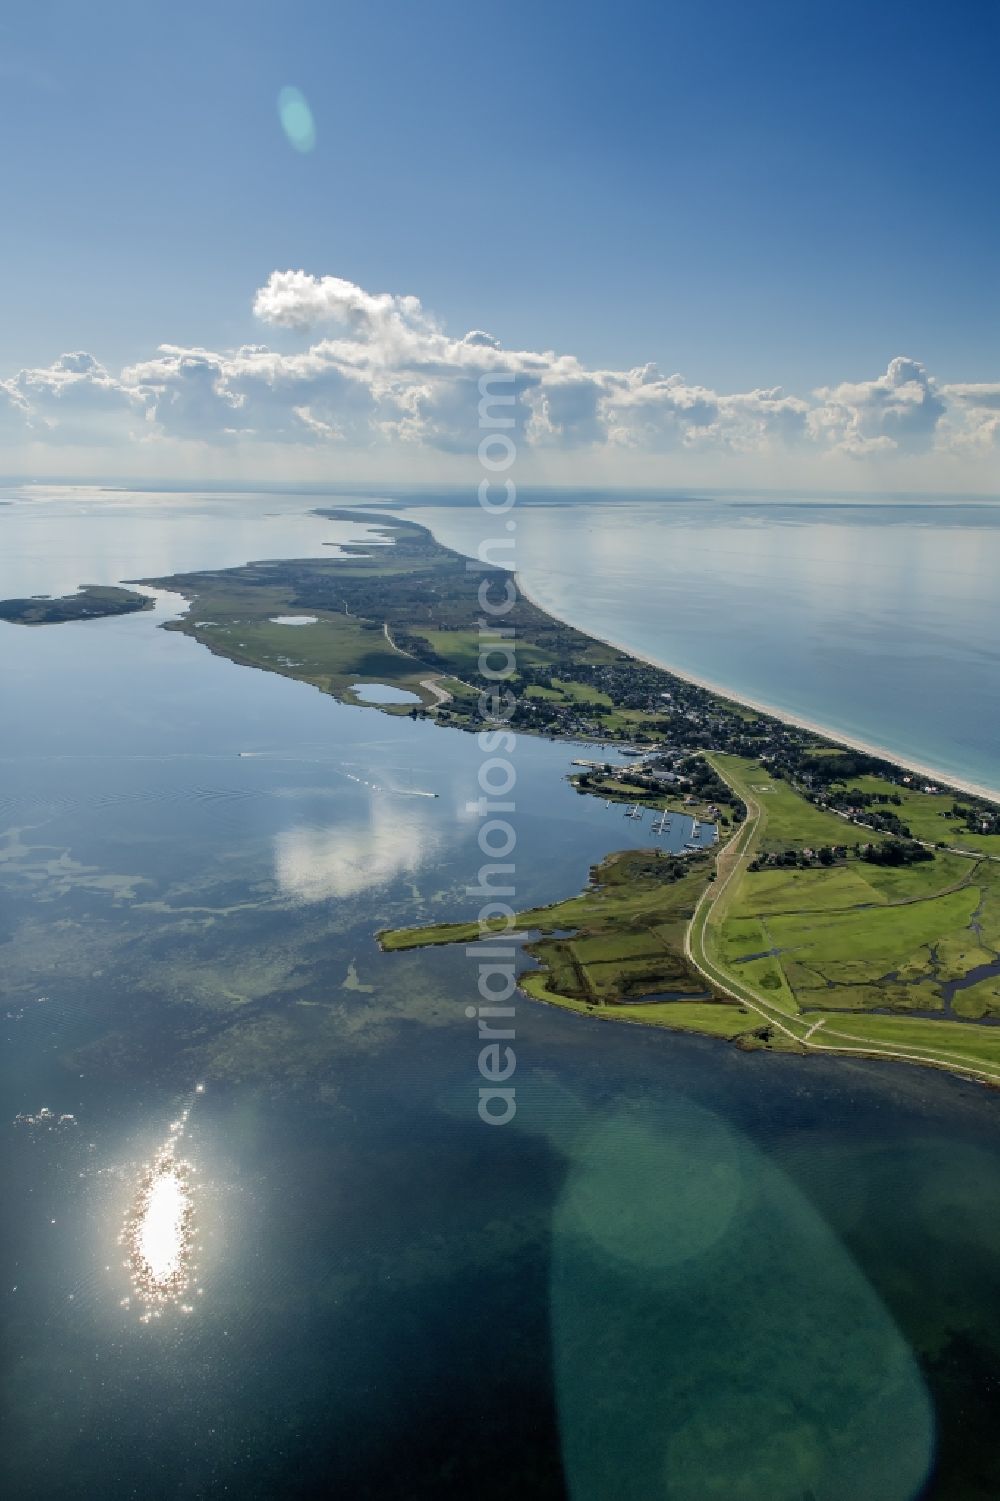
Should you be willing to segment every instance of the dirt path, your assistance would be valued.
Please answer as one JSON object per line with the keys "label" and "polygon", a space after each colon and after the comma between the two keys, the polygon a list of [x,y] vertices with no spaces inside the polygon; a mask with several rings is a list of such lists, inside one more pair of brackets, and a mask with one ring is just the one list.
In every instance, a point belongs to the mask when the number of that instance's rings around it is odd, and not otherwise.
{"label": "dirt path", "polygon": [[410,660],[417,660],[413,655],[405,651],[396,644],[392,636],[387,622],[383,622],[383,629],[384,636],[391,649]]}
{"label": "dirt path", "polygon": [[428,678],[421,681],[420,685],[436,697],[436,708],[453,701],[454,695],[440,686],[440,680],[435,678]]}

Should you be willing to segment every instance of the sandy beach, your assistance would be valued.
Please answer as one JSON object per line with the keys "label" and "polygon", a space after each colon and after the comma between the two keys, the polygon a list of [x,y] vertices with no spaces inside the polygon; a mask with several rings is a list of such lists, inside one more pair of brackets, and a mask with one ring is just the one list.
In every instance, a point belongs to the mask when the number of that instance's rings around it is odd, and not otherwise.
{"label": "sandy beach", "polygon": [[[840,730],[748,696],[733,688],[691,673],[606,635],[587,631],[613,648],[728,700],[816,734],[834,743],[882,758],[933,783],[1000,804],[1000,789],[965,780],[952,773],[911,758],[902,752],[869,742]],[[522,595],[539,609],[575,629],[587,628],[567,620],[536,598],[526,586],[521,575],[516,574],[518,588]]]}

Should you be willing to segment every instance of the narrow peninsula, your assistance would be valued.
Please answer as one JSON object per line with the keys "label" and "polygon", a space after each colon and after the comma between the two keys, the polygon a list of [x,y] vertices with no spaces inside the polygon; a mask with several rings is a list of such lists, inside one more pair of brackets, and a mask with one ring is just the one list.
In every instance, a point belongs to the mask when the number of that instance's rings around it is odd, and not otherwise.
{"label": "narrow peninsula", "polygon": [[[593,744],[571,773],[577,791],[667,819],[685,813],[717,825],[719,845],[670,855],[656,847],[657,822],[650,827],[651,849],[612,854],[597,867],[580,897],[518,915],[513,926],[526,937],[522,990],[532,998],[593,1016],[705,1033],[748,1047],[883,1057],[943,1068],[1000,1085],[1000,807],[987,799],[725,697],[560,622],[519,594],[503,623],[514,631],[516,672],[510,679],[510,730]],[[142,581],[179,592],[191,602],[186,615],[168,624],[236,662],[303,680],[351,704],[360,683],[382,683],[414,695],[381,711],[431,717],[441,725],[477,731],[487,728],[494,684],[479,674],[479,589],[485,575],[493,592],[516,589],[513,575],[498,566],[475,569],[417,524],[365,511],[364,524],[381,528],[388,546],[344,548],[336,558],[277,561]],[[380,933],[386,950],[474,940],[496,932],[496,924],[455,923]],[[358,511],[321,511],[331,519],[359,521]]]}

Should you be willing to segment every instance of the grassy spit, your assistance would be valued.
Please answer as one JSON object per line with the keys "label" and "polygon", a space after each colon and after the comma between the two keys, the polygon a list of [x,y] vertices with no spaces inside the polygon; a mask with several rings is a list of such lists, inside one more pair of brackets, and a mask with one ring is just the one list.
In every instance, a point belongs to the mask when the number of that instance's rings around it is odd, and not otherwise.
{"label": "grassy spit", "polygon": [[[991,805],[934,789],[893,767],[731,702],[554,620],[522,597],[506,619],[517,638],[516,731],[638,743],[666,742],[711,767],[711,781],[698,789],[696,813],[710,800],[724,804],[721,824],[737,830],[716,858],[625,852],[602,863],[579,898],[520,914],[515,923],[538,967],[520,977],[527,995],[580,1012],[737,1038],[745,1045],[871,1054],[928,1063],[1000,1083],[1000,1028],[982,1024],[1000,1016],[1000,839]],[[348,548],[344,557],[249,564],[242,568],[145,581],[183,593],[192,603],[186,617],[170,625],[235,661],[296,677],[351,703],[355,681],[382,681],[411,690],[420,705],[384,705],[383,712],[431,714],[444,724],[481,729],[477,618],[480,575],[414,523],[366,514],[365,523],[383,526],[393,546]],[[463,923],[381,933],[386,950],[477,940],[479,925]],[[576,779],[580,792],[669,806],[671,795],[638,788],[623,770]],[[904,825],[910,842],[938,846],[931,860],[893,865],[866,859],[866,846],[883,846]],[[274,616],[313,615],[314,623],[289,628]],[[509,575],[492,569],[496,597]],[[329,511],[331,518],[359,520],[353,512]]]}

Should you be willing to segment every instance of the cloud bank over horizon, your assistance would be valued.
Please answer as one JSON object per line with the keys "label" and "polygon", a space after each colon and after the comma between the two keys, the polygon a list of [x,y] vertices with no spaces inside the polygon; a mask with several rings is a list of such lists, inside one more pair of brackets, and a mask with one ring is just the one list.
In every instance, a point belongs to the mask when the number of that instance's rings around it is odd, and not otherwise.
{"label": "cloud bank over horizon", "polygon": [[425,472],[478,448],[479,379],[491,375],[511,377],[518,394],[516,432],[520,454],[542,471],[577,460],[582,475],[598,460],[607,472],[633,473],[638,462],[667,482],[680,458],[709,472],[713,462],[751,461],[776,473],[812,471],[819,483],[837,463],[892,465],[910,459],[934,460],[936,477],[952,472],[958,485],[1000,449],[1000,383],[942,383],[914,357],[894,355],[884,372],[795,395],[774,387],[723,393],[648,364],[625,370],[591,368],[573,354],[505,349],[493,334],[475,328],[456,338],[412,294],[372,293],[342,278],[275,270],[254,296],[253,315],[279,346],[253,342],[228,350],[166,344],[114,374],[87,351],[64,353],[48,367],[25,369],[0,380],[0,450],[54,454],[63,446],[114,453],[124,470],[150,465],[168,474],[173,456],[263,445],[278,445],[301,454],[353,455],[355,475],[363,458],[376,478],[386,461],[421,454]]}

